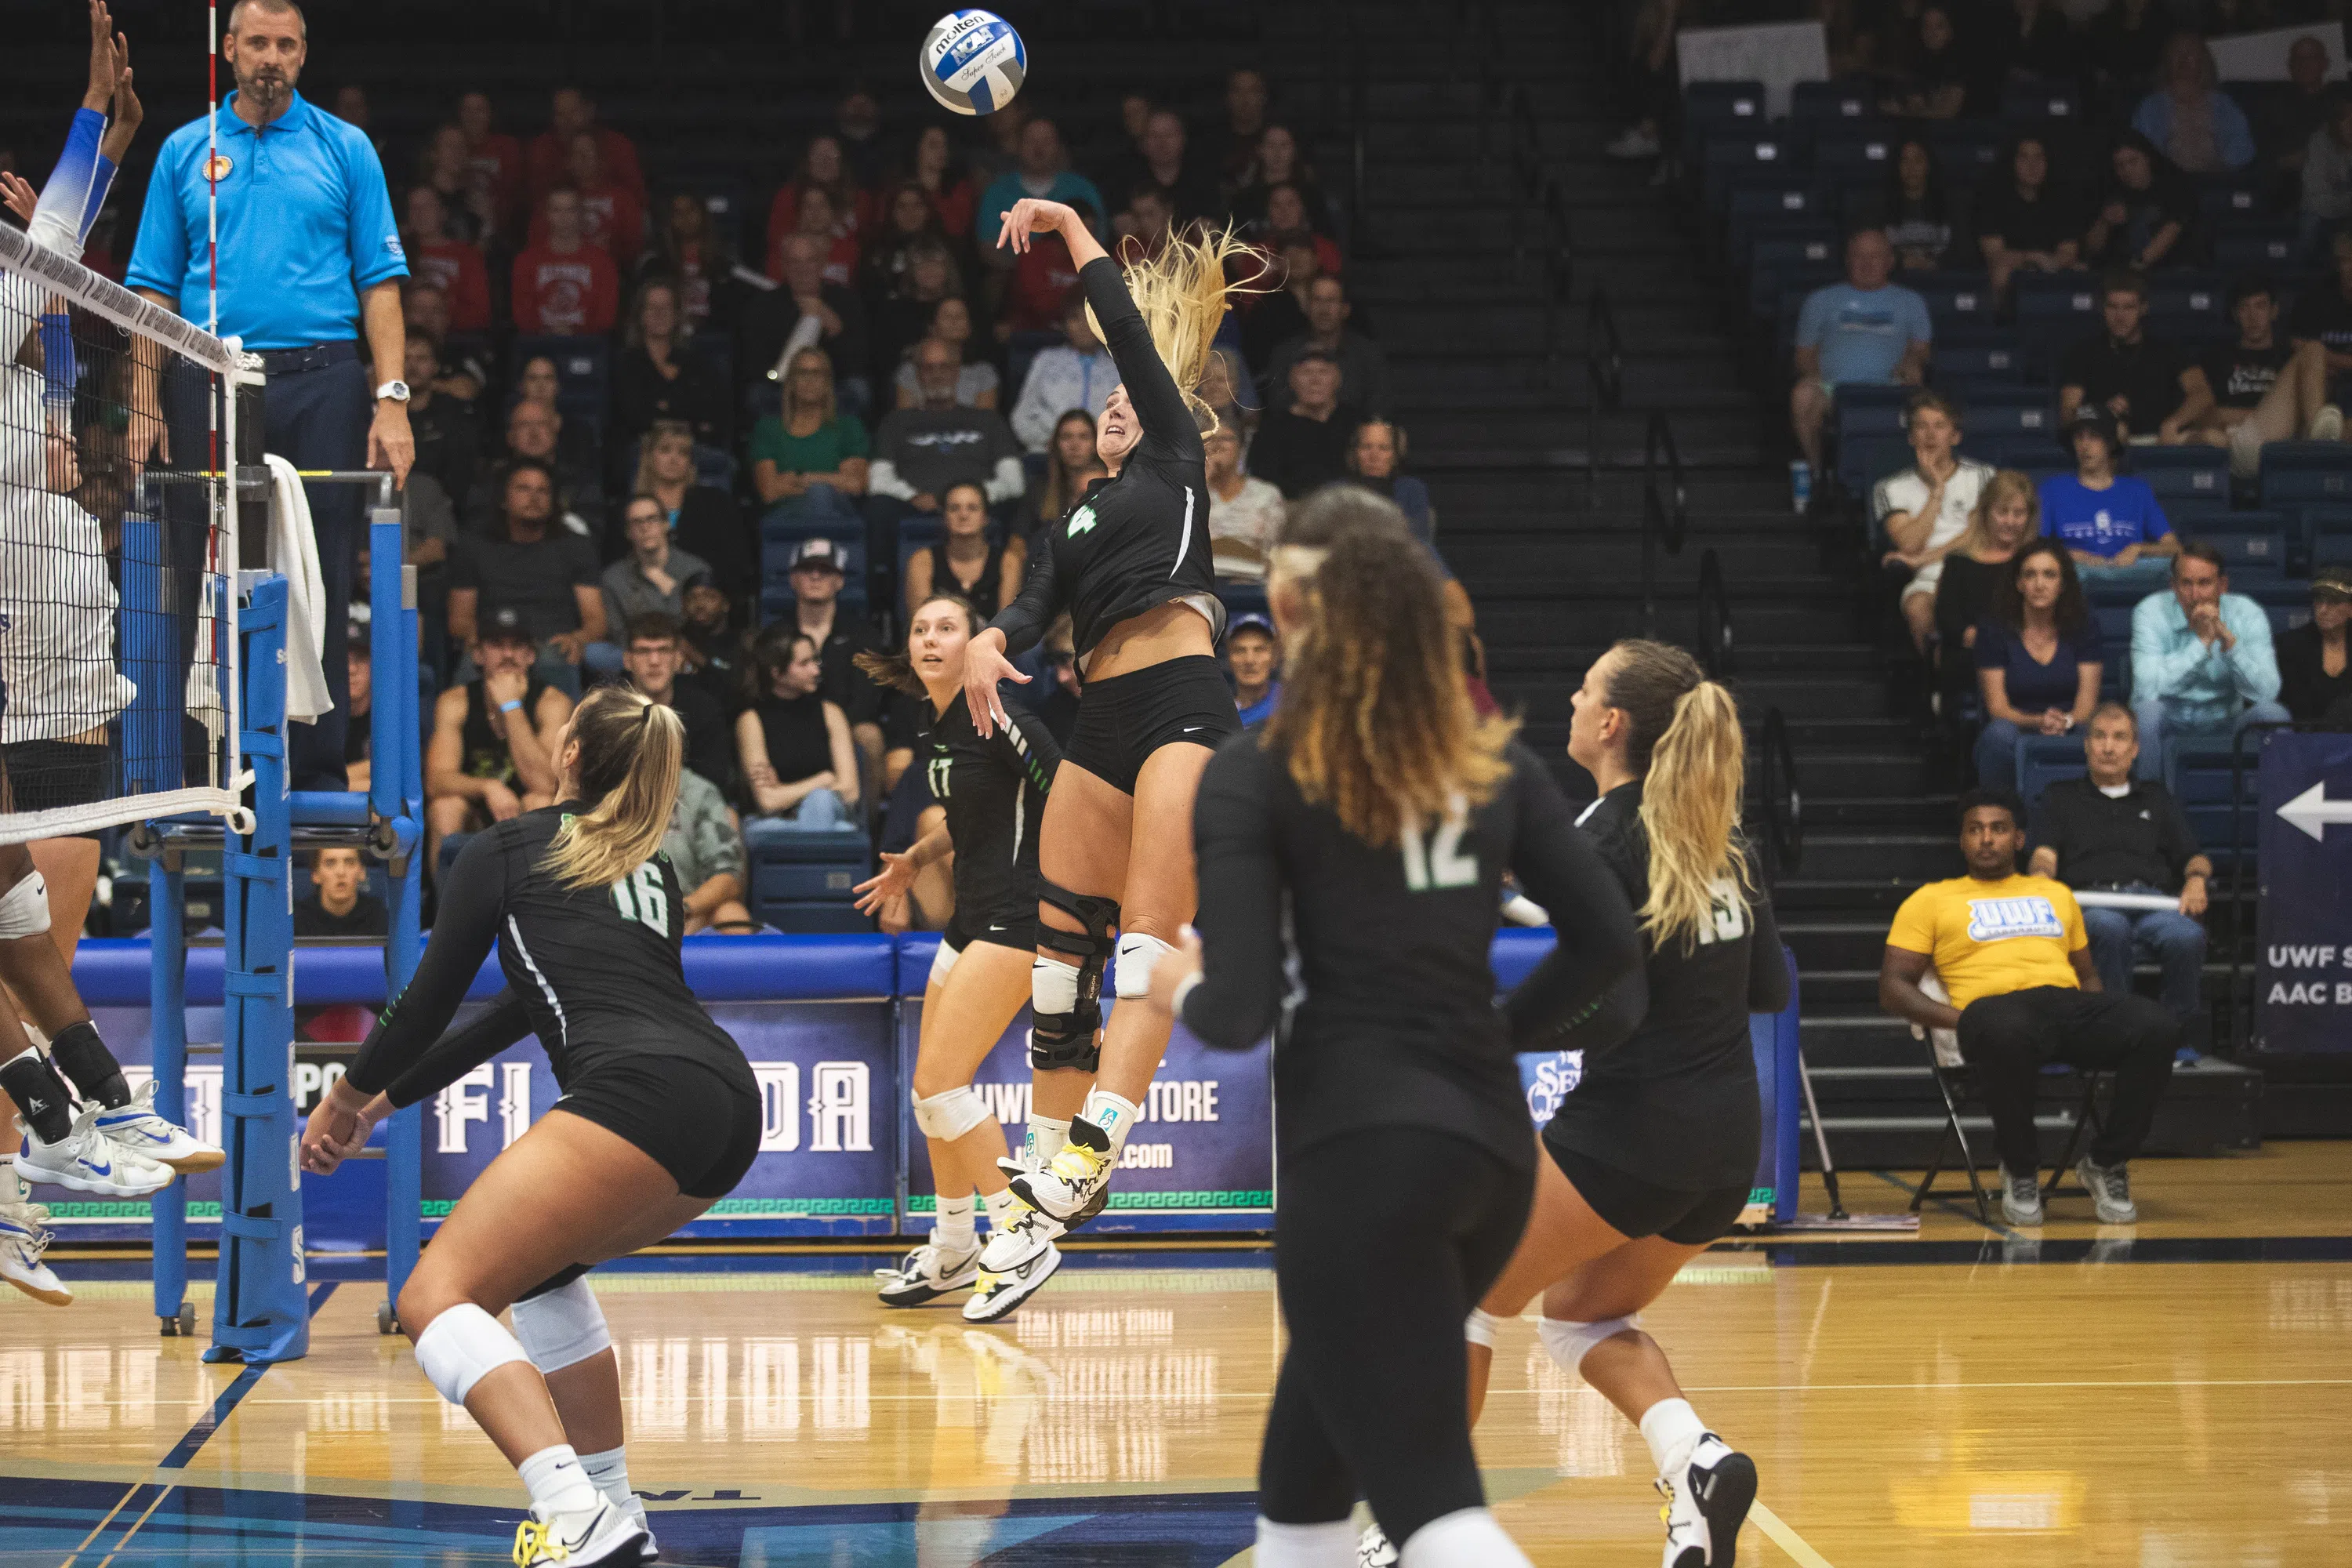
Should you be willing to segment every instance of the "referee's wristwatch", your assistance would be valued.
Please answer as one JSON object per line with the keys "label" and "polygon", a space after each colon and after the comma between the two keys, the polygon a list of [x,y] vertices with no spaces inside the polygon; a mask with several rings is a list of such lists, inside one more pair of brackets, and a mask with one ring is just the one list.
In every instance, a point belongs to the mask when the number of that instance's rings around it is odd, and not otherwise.
{"label": "referee's wristwatch", "polygon": [[378,402],[388,401],[404,405],[410,401],[411,394],[407,384],[404,380],[394,379],[379,385],[375,390],[374,396]]}

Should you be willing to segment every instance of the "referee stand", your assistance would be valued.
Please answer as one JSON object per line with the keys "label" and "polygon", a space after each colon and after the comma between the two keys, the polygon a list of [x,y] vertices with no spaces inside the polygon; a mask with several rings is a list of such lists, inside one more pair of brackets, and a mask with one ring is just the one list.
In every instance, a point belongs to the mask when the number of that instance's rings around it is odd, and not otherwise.
{"label": "referee stand", "polygon": [[[261,1363],[306,1354],[309,1325],[294,1093],[294,951],[291,910],[298,849],[351,845],[387,866],[389,925],[383,949],[388,999],[404,989],[421,956],[423,799],[417,702],[417,617],[415,571],[405,565],[405,525],[388,473],[316,470],[300,474],[306,484],[372,486],[377,498],[369,518],[372,661],[381,675],[372,705],[372,785],[366,793],[290,791],[286,689],[288,582],[276,572],[237,573],[241,694],[236,763],[247,805],[225,826],[212,818],[178,816],[144,824],[134,847],[155,859],[151,984],[158,1110],[184,1122],[186,1056],[184,857],[188,849],[220,845],[225,879],[222,1137],[226,1152],[212,1343],[203,1359]],[[387,1162],[387,1291],[377,1313],[380,1331],[394,1331],[393,1306],[420,1252],[421,1108],[412,1106],[386,1121],[383,1145],[357,1155]],[[155,1310],[164,1334],[193,1334],[195,1321],[187,1301],[186,1188],[177,1182],[152,1197]],[[235,437],[241,411],[257,436],[258,369],[246,368],[224,410],[224,447],[246,458]],[[177,723],[174,684],[142,679],[131,722]],[[238,499],[268,493],[268,470],[257,462],[238,461],[233,469]],[[132,647],[128,654],[145,671],[172,662],[172,650]]]}

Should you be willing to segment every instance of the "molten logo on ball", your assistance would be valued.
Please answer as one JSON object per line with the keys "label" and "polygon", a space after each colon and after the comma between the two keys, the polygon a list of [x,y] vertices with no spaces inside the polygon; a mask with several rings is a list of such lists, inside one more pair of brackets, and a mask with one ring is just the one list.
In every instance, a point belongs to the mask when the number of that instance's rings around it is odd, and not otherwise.
{"label": "molten logo on ball", "polygon": [[985,10],[969,9],[949,13],[931,26],[919,56],[919,73],[925,89],[937,102],[954,112],[968,115],[988,114],[1004,106],[1019,90],[1026,74],[1025,48],[1017,32],[1003,19]]}

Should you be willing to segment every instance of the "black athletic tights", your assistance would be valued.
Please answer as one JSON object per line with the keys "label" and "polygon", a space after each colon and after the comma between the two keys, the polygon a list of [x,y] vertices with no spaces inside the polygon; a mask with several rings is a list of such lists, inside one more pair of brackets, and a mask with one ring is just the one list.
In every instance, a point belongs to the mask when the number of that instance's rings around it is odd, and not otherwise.
{"label": "black athletic tights", "polygon": [[1340,1135],[1284,1162],[1276,1227],[1278,1293],[1291,1334],[1269,1413],[1259,1476],[1259,1512],[1276,1524],[1321,1523],[1346,1518],[1360,1493],[1391,1540],[1401,1545],[1428,1521],[1485,1502],[1467,1425],[1464,1321],[1506,1265],[1524,1228],[1534,1190],[1531,1163],[1511,1165],[1470,1140],[1421,1128],[1390,1127]]}

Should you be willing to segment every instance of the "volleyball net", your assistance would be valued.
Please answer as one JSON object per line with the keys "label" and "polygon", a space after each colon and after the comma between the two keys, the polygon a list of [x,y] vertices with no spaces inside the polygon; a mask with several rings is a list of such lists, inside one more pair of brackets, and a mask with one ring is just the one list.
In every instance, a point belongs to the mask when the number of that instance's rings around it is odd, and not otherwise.
{"label": "volleyball net", "polygon": [[230,813],[236,801],[236,506],[224,457],[234,451],[236,355],[228,343],[13,229],[0,226],[0,696],[1,844],[54,837],[183,813]]}

